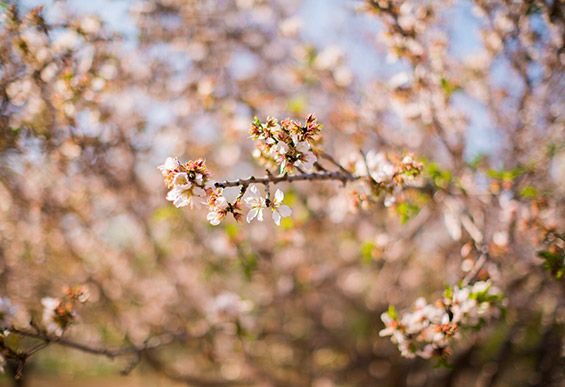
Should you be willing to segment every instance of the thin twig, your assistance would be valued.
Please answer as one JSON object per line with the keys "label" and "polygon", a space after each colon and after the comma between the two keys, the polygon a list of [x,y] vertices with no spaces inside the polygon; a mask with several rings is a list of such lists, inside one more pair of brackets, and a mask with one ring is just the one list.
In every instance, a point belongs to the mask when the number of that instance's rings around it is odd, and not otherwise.
{"label": "thin twig", "polygon": [[488,257],[488,253],[483,253],[475,263],[473,267],[469,272],[464,278],[462,282],[464,286],[468,285],[477,275],[480,271],[486,262]]}
{"label": "thin twig", "polygon": [[344,173],[347,174],[351,175],[353,174],[349,171],[338,162],[336,161],[334,157],[329,154],[325,152],[321,152],[320,155],[322,157],[329,161],[332,164],[338,168]]}
{"label": "thin twig", "polygon": [[303,173],[295,175],[264,176],[260,177],[251,176],[245,179],[229,180],[214,183],[216,187],[224,188],[231,187],[247,186],[251,184],[260,184],[267,185],[271,183],[276,184],[283,182],[308,181],[337,180],[335,181],[354,181],[359,179],[361,177],[350,174],[346,174],[338,171],[332,172],[323,172]]}

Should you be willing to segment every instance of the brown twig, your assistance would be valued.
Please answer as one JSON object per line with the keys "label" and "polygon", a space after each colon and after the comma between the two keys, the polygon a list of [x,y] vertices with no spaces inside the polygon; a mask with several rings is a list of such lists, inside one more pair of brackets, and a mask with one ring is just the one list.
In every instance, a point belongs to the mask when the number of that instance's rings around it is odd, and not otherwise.
{"label": "brown twig", "polygon": [[251,184],[261,184],[266,185],[271,184],[277,184],[283,182],[308,181],[321,181],[325,180],[348,181],[354,181],[359,179],[360,177],[348,173],[348,174],[338,171],[332,172],[324,172],[302,173],[295,175],[264,176],[260,177],[251,176],[245,179],[229,180],[214,183],[215,187],[223,188],[232,187],[247,186]]}
{"label": "brown twig", "polygon": [[13,334],[36,339],[48,344],[54,344],[70,348],[95,355],[99,355],[107,357],[111,359],[121,356],[132,354],[136,354],[170,344],[176,341],[181,341],[186,340],[186,334],[168,334],[149,342],[142,346],[132,346],[114,349],[99,348],[90,346],[86,344],[76,342],[65,338],[53,336],[40,332],[34,332],[13,328],[6,328],[5,330]]}

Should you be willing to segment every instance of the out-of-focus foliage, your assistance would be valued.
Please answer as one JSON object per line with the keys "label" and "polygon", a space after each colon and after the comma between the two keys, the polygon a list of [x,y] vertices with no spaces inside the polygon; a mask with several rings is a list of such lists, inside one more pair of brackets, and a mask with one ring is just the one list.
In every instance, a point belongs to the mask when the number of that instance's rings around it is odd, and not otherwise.
{"label": "out-of-focus foliage", "polygon": [[[104,19],[90,13],[89,2],[52,1],[33,9],[33,2],[0,1],[0,326],[9,330],[0,334],[0,382],[24,383],[49,374],[83,377],[94,374],[153,373],[190,385],[332,386],[557,385],[563,380],[565,175],[563,8],[559,1],[462,1],[135,0],[100,3],[98,10],[128,9],[116,30],[116,16]],[[206,206],[179,210],[167,201],[158,166],[169,156],[195,160],[203,158],[216,179],[237,179],[264,171],[255,158],[248,128],[254,117],[305,117],[312,111],[324,125],[322,148],[346,170],[379,179],[389,161],[410,154],[424,165],[422,174],[400,191],[393,189],[373,201],[375,192],[350,183],[306,181],[278,184],[293,215],[279,219],[281,228],[268,222],[238,223],[229,216],[213,227],[206,220]],[[401,340],[427,306],[425,318],[454,340],[449,354],[438,362],[403,358],[400,354],[425,357],[439,348],[402,347]],[[472,282],[497,286],[496,300],[474,289]],[[467,307],[460,318],[467,330],[452,332],[455,309]],[[501,305],[482,321],[472,308],[489,307]],[[416,299],[441,300],[448,316],[434,314],[438,307]],[[229,201],[238,196],[237,187],[222,192]],[[379,336],[381,332],[396,334],[396,344]],[[425,337],[409,337],[415,343],[429,343]],[[59,346],[44,341],[59,337]],[[430,332],[419,325],[413,332]]]}

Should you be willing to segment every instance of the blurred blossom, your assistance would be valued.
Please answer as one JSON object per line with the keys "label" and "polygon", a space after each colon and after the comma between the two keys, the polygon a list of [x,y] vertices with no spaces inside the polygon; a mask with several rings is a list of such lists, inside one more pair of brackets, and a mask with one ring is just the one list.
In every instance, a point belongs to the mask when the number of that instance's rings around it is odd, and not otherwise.
{"label": "blurred blossom", "polygon": [[250,311],[254,307],[250,300],[243,300],[237,295],[231,292],[224,292],[213,298],[213,299],[208,306],[207,313],[209,320],[215,323],[224,322],[234,322]]}
{"label": "blurred blossom", "polygon": [[4,327],[9,327],[12,323],[15,316],[16,310],[12,304],[9,298],[5,297],[0,297],[0,329]]}

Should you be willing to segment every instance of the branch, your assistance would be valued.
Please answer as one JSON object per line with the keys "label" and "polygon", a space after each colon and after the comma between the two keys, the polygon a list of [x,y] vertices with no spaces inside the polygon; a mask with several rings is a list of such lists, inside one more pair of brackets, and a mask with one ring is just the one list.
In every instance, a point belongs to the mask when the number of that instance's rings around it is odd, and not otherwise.
{"label": "branch", "polygon": [[63,338],[53,336],[38,332],[33,332],[25,330],[21,330],[16,328],[6,328],[5,331],[22,336],[37,339],[49,344],[54,344],[70,348],[95,355],[99,355],[107,357],[111,359],[121,356],[132,354],[139,354],[145,351],[153,349],[170,344],[176,341],[186,340],[186,334],[167,334],[155,339],[151,339],[152,344],[148,342],[142,346],[132,346],[115,349],[109,349],[92,347],[88,345]]}
{"label": "branch", "polygon": [[306,181],[313,181],[332,180],[344,182],[359,180],[360,176],[353,175],[350,173],[346,173],[338,171],[332,172],[324,172],[302,173],[295,175],[266,176],[260,177],[251,176],[245,179],[229,180],[217,182],[213,185],[218,188],[236,187],[243,186],[245,187],[251,184],[261,184],[266,185],[271,184],[277,184],[283,182]]}

